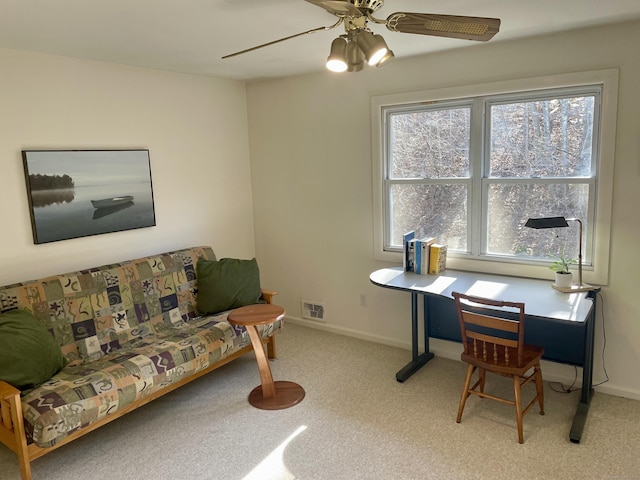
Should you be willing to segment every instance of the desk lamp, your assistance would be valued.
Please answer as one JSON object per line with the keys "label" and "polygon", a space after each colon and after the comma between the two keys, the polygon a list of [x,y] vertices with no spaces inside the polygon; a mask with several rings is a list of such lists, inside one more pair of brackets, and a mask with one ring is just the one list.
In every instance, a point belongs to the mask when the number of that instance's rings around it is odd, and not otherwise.
{"label": "desk lamp", "polygon": [[571,218],[567,219],[561,216],[558,217],[529,218],[525,224],[525,227],[537,229],[542,229],[564,227],[569,227],[568,221],[576,221],[579,225],[579,242],[578,265],[578,284],[570,287],[559,287],[552,285],[556,289],[566,293],[581,292],[593,290],[597,288],[582,282],[582,244],[583,226],[582,221],[576,218]]}

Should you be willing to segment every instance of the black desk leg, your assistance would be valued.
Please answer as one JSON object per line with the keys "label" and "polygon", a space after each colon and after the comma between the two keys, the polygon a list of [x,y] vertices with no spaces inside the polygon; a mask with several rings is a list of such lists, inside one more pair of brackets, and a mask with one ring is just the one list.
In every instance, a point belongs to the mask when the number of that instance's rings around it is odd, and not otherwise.
{"label": "black desk leg", "polygon": [[428,341],[426,299],[425,302],[424,318],[425,340],[425,352],[421,354],[418,353],[418,294],[411,291],[412,328],[412,361],[395,374],[398,382],[403,382],[409,378],[414,373],[435,356],[429,351]]}
{"label": "black desk leg", "polygon": [[582,389],[580,402],[578,404],[571,428],[569,437],[571,442],[576,443],[580,443],[581,438],[591,402],[594,392],[592,387],[593,373],[594,338],[596,317],[596,304],[598,289],[589,292],[588,296],[593,299],[592,308],[586,323],[585,348],[585,356],[583,368]]}
{"label": "black desk leg", "polygon": [[587,418],[590,405],[591,398],[595,390],[591,389],[586,402],[581,400],[578,404],[574,417],[571,428],[569,437],[572,443],[580,443],[581,438],[586,420]]}

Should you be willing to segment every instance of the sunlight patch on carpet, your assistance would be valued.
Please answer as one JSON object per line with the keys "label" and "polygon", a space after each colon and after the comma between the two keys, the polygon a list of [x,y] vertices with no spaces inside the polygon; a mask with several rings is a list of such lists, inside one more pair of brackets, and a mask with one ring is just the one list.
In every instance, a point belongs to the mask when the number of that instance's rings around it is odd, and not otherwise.
{"label": "sunlight patch on carpet", "polygon": [[303,424],[297,429],[283,442],[275,449],[247,475],[242,480],[294,480],[296,477],[286,467],[283,460],[284,452],[289,443],[298,435],[308,428]]}

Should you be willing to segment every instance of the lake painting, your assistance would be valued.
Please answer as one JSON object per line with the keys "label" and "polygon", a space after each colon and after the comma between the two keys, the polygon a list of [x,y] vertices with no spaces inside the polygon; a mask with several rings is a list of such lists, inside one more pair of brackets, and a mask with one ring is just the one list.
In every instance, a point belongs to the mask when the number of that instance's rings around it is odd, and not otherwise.
{"label": "lake painting", "polygon": [[140,228],[155,226],[155,219],[149,150],[83,150],[47,151],[22,151],[29,202],[34,242],[39,244],[87,236]]}

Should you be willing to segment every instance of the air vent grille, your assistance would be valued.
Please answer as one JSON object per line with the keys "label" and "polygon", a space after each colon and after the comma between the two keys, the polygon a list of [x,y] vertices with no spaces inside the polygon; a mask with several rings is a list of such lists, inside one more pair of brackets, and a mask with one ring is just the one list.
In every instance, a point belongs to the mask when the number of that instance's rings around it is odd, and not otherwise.
{"label": "air vent grille", "polygon": [[305,300],[301,300],[302,314],[302,318],[317,321],[324,321],[325,317],[326,310],[324,304],[312,301]]}

